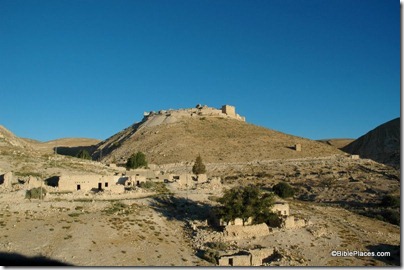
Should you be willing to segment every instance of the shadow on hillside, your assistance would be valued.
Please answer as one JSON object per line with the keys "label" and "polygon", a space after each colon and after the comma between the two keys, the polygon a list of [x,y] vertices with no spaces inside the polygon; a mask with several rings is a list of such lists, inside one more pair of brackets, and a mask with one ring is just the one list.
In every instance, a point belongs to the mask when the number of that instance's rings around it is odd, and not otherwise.
{"label": "shadow on hillside", "polygon": [[368,208],[373,208],[380,207],[380,203],[371,202],[351,201],[338,200],[336,201],[329,201],[323,200],[319,203],[326,204],[332,206],[338,206],[350,209],[353,208],[361,208],[359,209]]}
{"label": "shadow on hillside", "polygon": [[57,151],[57,154],[68,156],[76,157],[78,153],[82,150],[84,150],[88,151],[90,155],[96,150],[96,146],[94,145],[90,145],[92,146],[82,146],[68,147],[64,146],[54,147],[53,150],[54,152]]}
{"label": "shadow on hillside", "polygon": [[12,253],[0,252],[0,261],[2,266],[73,266],[73,265],[65,263],[52,259],[43,256],[29,257],[16,253]]}
{"label": "shadow on hillside", "polygon": [[[378,244],[380,245],[370,245],[365,247],[369,249],[369,251],[376,253],[374,254],[376,255],[372,257],[375,259],[381,261],[389,265],[399,266],[401,265],[400,260],[400,245]],[[377,256],[377,252],[389,252],[391,256]]]}
{"label": "shadow on hillside", "polygon": [[167,196],[162,196],[158,197],[155,197],[151,205],[153,209],[163,214],[167,219],[171,220],[173,219],[181,221],[192,220],[207,220],[210,216],[211,206],[207,204],[193,201],[189,199],[181,197]]}

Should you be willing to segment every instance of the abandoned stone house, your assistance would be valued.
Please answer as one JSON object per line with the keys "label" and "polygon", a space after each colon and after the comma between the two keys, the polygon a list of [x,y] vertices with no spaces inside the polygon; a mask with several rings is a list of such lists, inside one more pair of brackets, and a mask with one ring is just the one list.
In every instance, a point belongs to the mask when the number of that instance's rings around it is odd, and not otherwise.
{"label": "abandoned stone house", "polygon": [[227,254],[220,257],[218,263],[219,266],[262,266],[270,256],[274,254],[274,248],[260,248],[262,249],[257,249],[245,251],[240,251],[234,254]]}
{"label": "abandoned stone house", "polygon": [[11,172],[7,172],[7,173],[0,175],[0,183],[3,187],[7,188],[11,188],[12,187],[13,179],[13,173]]}
{"label": "abandoned stone house", "polygon": [[181,189],[181,187],[186,188],[188,188],[193,186],[194,184],[199,183],[204,183],[208,181],[208,178],[206,174],[201,174],[197,175],[193,174],[170,174],[164,179],[166,179],[170,182],[176,182]]}
{"label": "abandoned stone house", "polygon": [[271,211],[279,215],[280,216],[288,216],[290,215],[290,211],[289,204],[285,201],[281,201],[279,200],[275,202],[271,209]]}
{"label": "abandoned stone house", "polygon": [[261,224],[249,225],[228,225],[224,227],[223,234],[224,239],[229,240],[233,240],[250,238],[257,237],[262,237],[266,236],[270,234],[270,229],[267,224],[263,223],[259,223]]}
{"label": "abandoned stone house", "polygon": [[122,176],[118,175],[111,176],[93,175],[59,175],[58,187],[59,191],[90,191],[107,190],[111,191],[115,193],[119,193],[124,192],[124,185],[118,184]]}

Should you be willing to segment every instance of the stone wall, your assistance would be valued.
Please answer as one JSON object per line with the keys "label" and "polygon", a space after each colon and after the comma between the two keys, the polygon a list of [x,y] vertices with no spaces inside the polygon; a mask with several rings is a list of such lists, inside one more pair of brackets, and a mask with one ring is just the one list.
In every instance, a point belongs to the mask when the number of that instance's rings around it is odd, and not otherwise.
{"label": "stone wall", "polygon": [[227,240],[231,240],[247,238],[258,237],[266,236],[270,234],[270,230],[268,226],[264,223],[259,224],[247,226],[237,225],[229,225],[225,227],[224,232],[224,236]]}
{"label": "stone wall", "polygon": [[248,250],[251,255],[251,266],[262,266],[264,262],[264,260],[271,256],[274,252],[274,248],[264,248],[260,249]]}
{"label": "stone wall", "polygon": [[113,190],[111,189],[117,190],[115,187],[120,180],[121,176],[113,176],[91,175],[61,175],[59,178],[58,187],[59,191],[76,191],[78,190],[87,191],[103,189],[108,190]]}
{"label": "stone wall", "polygon": [[307,221],[306,220],[297,218],[293,216],[289,216],[285,218],[282,225],[280,226],[283,228],[290,229],[297,228],[301,228],[306,226],[307,225]]}
{"label": "stone wall", "polygon": [[276,213],[276,214],[284,216],[288,216],[290,215],[290,211],[289,204],[285,202],[275,202],[272,208],[271,207],[272,212]]}
{"label": "stone wall", "polygon": [[247,253],[243,254],[226,255],[222,256],[219,260],[219,266],[251,266],[251,254]]}
{"label": "stone wall", "polygon": [[10,188],[12,187],[13,179],[13,174],[12,172],[8,172],[6,173],[0,177],[0,185],[1,183],[4,188]]}
{"label": "stone wall", "polygon": [[264,248],[260,249],[257,249],[245,251],[241,251],[234,254],[224,255],[219,258],[219,266],[262,266],[264,262],[263,261],[274,253],[274,249],[272,248]]}

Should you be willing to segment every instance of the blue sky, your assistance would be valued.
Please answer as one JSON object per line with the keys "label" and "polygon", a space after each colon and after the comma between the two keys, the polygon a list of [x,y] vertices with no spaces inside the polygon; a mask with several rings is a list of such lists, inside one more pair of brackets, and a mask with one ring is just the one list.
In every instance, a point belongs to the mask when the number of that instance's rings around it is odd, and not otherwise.
{"label": "blue sky", "polygon": [[63,137],[84,137],[104,139],[140,120],[144,111],[193,107],[199,103],[218,108],[224,104],[234,105],[240,115],[246,116],[248,122],[290,134],[312,139],[333,138],[356,138],[383,123],[400,116],[400,2],[390,0],[243,0],[127,0],[50,0],[0,0],[0,123],[19,136],[45,141]]}

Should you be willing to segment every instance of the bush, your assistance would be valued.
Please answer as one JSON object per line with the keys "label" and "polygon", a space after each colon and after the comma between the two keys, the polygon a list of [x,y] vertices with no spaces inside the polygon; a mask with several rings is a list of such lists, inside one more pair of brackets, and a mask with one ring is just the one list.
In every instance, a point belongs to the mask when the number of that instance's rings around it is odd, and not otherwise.
{"label": "bush", "polygon": [[395,196],[389,195],[387,195],[383,197],[381,202],[381,206],[385,207],[389,207],[396,208],[400,207],[400,198]]}
{"label": "bush", "polygon": [[128,160],[126,164],[126,167],[129,169],[134,169],[142,167],[147,167],[147,163],[145,154],[139,151],[135,154],[132,154],[132,155]]}
{"label": "bush", "polygon": [[388,221],[388,222],[399,226],[400,224],[400,212],[396,210],[388,210],[382,214],[386,221]]}
{"label": "bush", "polygon": [[83,159],[87,159],[90,160],[92,159],[91,156],[87,150],[83,149],[79,151],[76,157]]}
{"label": "bush", "polygon": [[284,182],[281,182],[277,184],[272,188],[275,194],[282,198],[292,197],[294,194],[294,190],[288,183]]}
{"label": "bush", "polygon": [[216,265],[218,264],[218,261],[220,256],[218,251],[210,249],[206,250],[204,250],[201,256],[202,258],[203,259]]}
{"label": "bush", "polygon": [[198,155],[198,158],[197,156],[194,166],[193,164],[192,172],[197,175],[202,174],[204,174],[206,172],[206,168],[204,164],[203,163],[202,159],[200,155]]}
{"label": "bush", "polygon": [[26,191],[25,199],[41,199],[41,195],[43,199],[47,193],[45,189],[41,187],[37,187],[39,188],[33,188],[29,190]]}

